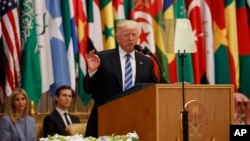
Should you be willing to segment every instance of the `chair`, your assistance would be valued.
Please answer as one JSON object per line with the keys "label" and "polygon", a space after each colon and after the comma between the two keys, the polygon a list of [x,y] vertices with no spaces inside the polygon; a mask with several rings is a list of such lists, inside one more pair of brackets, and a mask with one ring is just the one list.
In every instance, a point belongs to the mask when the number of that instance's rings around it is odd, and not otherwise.
{"label": "chair", "polygon": [[71,136],[77,134],[82,134],[84,136],[85,135],[86,127],[87,123],[75,123],[70,125],[68,126],[67,126],[65,130],[66,130],[67,134]]}
{"label": "chair", "polygon": [[37,122],[36,125],[36,136],[38,140],[40,138],[43,137],[43,122]]}

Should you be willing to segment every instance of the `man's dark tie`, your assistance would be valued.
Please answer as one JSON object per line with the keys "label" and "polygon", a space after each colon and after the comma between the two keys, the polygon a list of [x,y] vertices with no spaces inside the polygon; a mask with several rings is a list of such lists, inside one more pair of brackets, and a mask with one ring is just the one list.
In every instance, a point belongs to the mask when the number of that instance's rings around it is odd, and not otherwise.
{"label": "man's dark tie", "polygon": [[70,123],[67,117],[67,113],[64,113],[65,118],[67,123],[67,126],[71,124]]}
{"label": "man's dark tie", "polygon": [[131,58],[130,54],[126,54],[125,69],[125,84],[124,89],[125,91],[132,87],[132,66],[130,60],[130,56]]}

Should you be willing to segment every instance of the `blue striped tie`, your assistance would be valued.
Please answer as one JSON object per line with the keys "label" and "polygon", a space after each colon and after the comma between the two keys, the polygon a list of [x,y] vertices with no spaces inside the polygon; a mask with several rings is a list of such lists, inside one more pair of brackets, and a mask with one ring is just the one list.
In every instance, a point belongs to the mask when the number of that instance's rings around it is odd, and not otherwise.
{"label": "blue striped tie", "polygon": [[125,84],[124,89],[125,91],[132,87],[132,66],[130,60],[130,56],[131,58],[130,54],[126,54],[125,69]]}

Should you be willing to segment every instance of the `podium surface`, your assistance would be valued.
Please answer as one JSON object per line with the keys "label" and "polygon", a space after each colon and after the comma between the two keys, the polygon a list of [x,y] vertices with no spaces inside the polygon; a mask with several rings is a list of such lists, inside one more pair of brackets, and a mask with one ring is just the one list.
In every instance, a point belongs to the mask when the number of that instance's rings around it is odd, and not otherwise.
{"label": "podium surface", "polygon": [[[181,112],[183,108],[182,97],[182,88],[181,84],[154,84],[154,85],[146,87],[111,101],[103,105],[98,108],[98,136],[115,134],[120,135],[135,131],[138,134],[141,141],[182,141],[183,137]],[[185,108],[188,110],[189,140],[202,141],[229,141],[230,133],[230,126],[233,122],[233,85],[205,85],[185,84],[184,93]]]}

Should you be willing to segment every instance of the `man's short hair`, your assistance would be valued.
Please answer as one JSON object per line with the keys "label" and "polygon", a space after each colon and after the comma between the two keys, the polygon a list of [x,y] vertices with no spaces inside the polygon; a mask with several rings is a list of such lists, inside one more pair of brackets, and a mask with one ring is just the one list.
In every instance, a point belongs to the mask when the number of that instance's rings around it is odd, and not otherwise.
{"label": "man's short hair", "polygon": [[63,85],[58,88],[57,89],[55,93],[55,96],[59,96],[60,95],[60,91],[66,89],[70,89],[72,92],[72,97],[73,95],[73,91],[70,86],[66,85]]}

